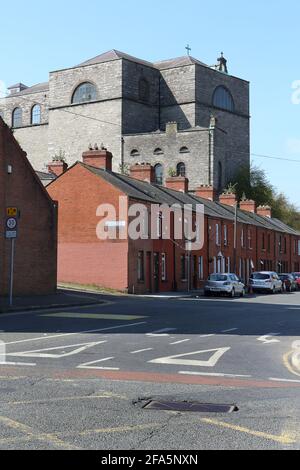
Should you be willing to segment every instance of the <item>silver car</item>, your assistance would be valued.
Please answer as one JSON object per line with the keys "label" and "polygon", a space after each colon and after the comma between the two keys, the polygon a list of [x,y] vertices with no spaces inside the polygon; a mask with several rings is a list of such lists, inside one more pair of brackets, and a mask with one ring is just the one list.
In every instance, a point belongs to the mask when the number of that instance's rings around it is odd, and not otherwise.
{"label": "silver car", "polygon": [[208,279],[206,283],[204,288],[205,292],[205,295],[211,295],[222,294],[233,298],[238,295],[243,298],[245,294],[245,285],[235,274],[231,273],[226,273],[224,274],[211,274]]}
{"label": "silver car", "polygon": [[263,271],[261,272],[256,272],[251,275],[250,280],[250,287],[254,291],[264,291],[275,294],[277,292],[283,292],[283,284],[276,272]]}

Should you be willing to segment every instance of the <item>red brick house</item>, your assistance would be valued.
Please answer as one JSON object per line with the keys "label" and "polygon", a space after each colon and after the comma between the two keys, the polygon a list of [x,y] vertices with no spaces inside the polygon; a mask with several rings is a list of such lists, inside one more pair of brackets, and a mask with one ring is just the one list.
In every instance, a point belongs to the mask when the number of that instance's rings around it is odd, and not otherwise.
{"label": "red brick house", "polygon": [[52,201],[29,162],[24,151],[20,148],[11,131],[0,117],[0,195],[2,218],[0,229],[1,272],[0,281],[0,296],[7,295],[9,290],[9,281],[11,250],[11,240],[6,238],[6,232],[7,208],[17,208],[18,237],[15,242],[14,287],[14,295],[41,295],[55,292],[57,280],[57,205]]}
{"label": "red brick house", "polygon": [[[235,196],[231,194],[222,195],[218,201],[212,187],[202,187],[193,193],[188,193],[188,180],[183,177],[168,178],[165,187],[155,184],[154,168],[147,164],[134,165],[129,177],[111,171],[112,154],[104,150],[83,153],[83,162],[78,162],[67,170],[62,163],[56,162],[54,170],[50,168],[58,177],[46,187],[50,196],[59,203],[58,242],[58,281],[80,284],[90,284],[135,293],[196,289],[202,286],[209,273],[234,270],[246,281],[253,270],[271,269],[282,272],[296,270],[300,260],[300,234],[279,221],[272,219],[269,208],[255,208],[254,201],[243,201],[237,212],[237,245],[234,251]],[[134,240],[127,236],[122,239],[98,240],[97,227],[101,218],[98,210],[99,204],[111,204],[116,210],[107,223],[107,230],[115,230],[119,234],[133,220],[126,214],[136,203],[145,205],[149,209],[156,204],[169,206],[190,204],[195,209],[197,204],[204,205],[204,246],[189,253],[185,248],[185,239],[174,241],[174,221],[171,216],[171,231],[169,239],[163,239],[161,232],[157,239],[145,238]],[[119,206],[120,196],[125,202],[125,208],[120,212]]]}

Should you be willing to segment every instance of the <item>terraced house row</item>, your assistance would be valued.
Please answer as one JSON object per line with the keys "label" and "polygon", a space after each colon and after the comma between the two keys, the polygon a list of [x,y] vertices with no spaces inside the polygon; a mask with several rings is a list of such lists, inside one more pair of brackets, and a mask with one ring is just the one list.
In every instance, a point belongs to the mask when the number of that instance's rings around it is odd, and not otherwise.
{"label": "terraced house row", "polygon": [[[202,186],[190,192],[188,179],[184,175],[167,178],[164,186],[156,183],[154,167],[150,164],[136,164],[131,167],[129,176],[112,171],[112,154],[103,148],[84,152],[82,161],[75,163],[68,169],[64,162],[51,162],[49,169],[55,178],[46,188],[53,200],[58,201],[59,211],[58,236],[58,281],[82,284],[91,284],[138,294],[202,288],[204,281],[210,273],[234,271],[246,281],[254,270],[273,270],[279,272],[300,271],[300,233],[274,218],[269,207],[256,207],[255,202],[247,200],[240,202],[237,212],[235,208],[237,202],[234,194],[223,194],[217,198],[217,191],[211,186]],[[164,239],[161,231],[156,239],[149,238],[134,240],[129,237],[101,240],[97,237],[96,228],[102,219],[97,212],[100,204],[111,204],[115,210],[115,215],[107,223],[107,230],[113,229],[118,232],[129,224],[128,212],[131,206],[138,203],[143,204],[151,211],[151,206],[165,204],[169,206],[190,204],[195,212],[197,204],[204,205],[204,243],[202,248],[192,252],[186,249],[185,239],[175,241],[173,225],[169,239]],[[120,213],[120,198],[126,202],[126,212]]]}

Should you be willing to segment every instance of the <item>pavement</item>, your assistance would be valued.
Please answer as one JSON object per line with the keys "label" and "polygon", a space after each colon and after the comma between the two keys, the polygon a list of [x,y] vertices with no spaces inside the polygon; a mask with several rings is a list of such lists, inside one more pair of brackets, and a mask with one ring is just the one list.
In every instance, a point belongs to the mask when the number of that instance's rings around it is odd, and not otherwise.
{"label": "pavement", "polygon": [[[0,369],[0,449],[69,449],[126,450],[277,449],[300,449],[300,365],[299,361],[300,321],[300,292],[269,296],[262,295],[244,299],[187,298],[170,301],[164,298],[138,298],[127,296],[105,296],[100,304],[4,314],[0,316],[0,338],[3,342]],[[172,410],[172,402],[192,402],[235,405],[239,410],[232,413],[186,413]],[[142,408],[151,400],[169,401],[169,409],[162,411],[154,411]]]}
{"label": "pavement", "polygon": [[54,308],[61,308],[69,306],[74,306],[91,305],[103,302],[105,295],[91,291],[84,291],[69,289],[57,289],[56,293],[50,295],[38,296],[15,297],[13,300],[13,305],[9,307],[9,301],[7,297],[0,297],[0,314],[5,313],[23,311],[29,311]]}

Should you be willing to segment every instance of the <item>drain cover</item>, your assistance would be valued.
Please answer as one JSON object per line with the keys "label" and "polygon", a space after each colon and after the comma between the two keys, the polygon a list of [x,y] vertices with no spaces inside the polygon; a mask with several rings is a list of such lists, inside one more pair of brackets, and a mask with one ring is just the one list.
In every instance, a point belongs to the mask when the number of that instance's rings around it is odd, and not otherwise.
{"label": "drain cover", "polygon": [[144,405],[142,409],[151,410],[157,410],[170,411],[187,412],[210,413],[231,413],[239,411],[238,407],[236,405],[220,404],[207,404],[196,402],[181,402],[161,401],[157,401],[151,400]]}

